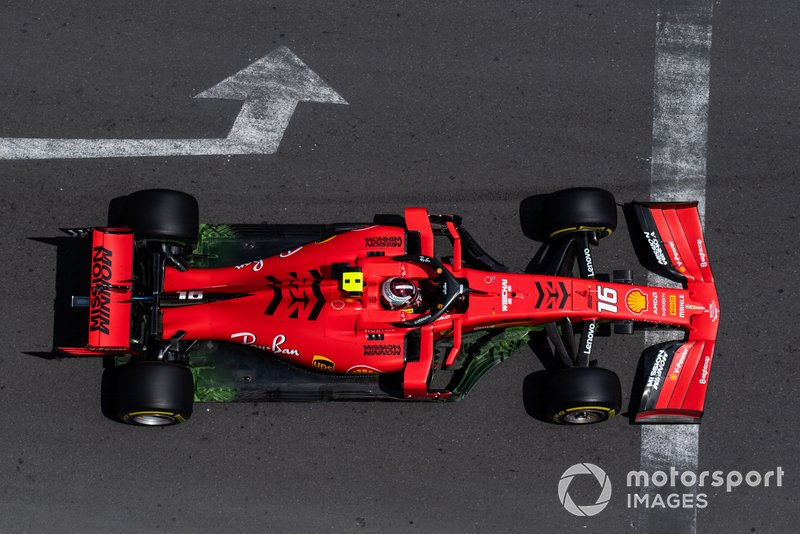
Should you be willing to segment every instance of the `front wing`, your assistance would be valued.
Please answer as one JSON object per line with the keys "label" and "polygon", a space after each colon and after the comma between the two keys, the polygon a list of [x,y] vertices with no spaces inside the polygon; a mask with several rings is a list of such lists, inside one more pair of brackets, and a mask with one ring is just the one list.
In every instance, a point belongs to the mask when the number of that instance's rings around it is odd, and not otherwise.
{"label": "front wing", "polygon": [[[642,423],[684,422],[698,422],[702,417],[719,324],[719,303],[696,203],[634,203],[627,206],[632,239],[641,263],[652,272],[679,283],[689,290],[693,301],[703,303],[703,313],[695,315],[684,339],[657,344],[645,350],[641,359],[639,382],[641,395],[635,420]],[[686,310],[677,309],[676,313],[683,314]]]}

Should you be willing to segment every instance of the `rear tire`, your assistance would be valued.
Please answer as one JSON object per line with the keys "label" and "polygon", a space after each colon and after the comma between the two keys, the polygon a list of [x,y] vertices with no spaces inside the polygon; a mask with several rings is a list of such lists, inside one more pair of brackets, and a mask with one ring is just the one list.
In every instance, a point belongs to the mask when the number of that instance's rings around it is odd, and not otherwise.
{"label": "rear tire", "polygon": [[621,408],[621,386],[617,374],[604,368],[592,367],[582,367],[547,371],[544,400],[546,417],[559,424],[587,424],[605,421],[617,415]]}
{"label": "rear tire", "polygon": [[115,411],[120,420],[129,424],[145,426],[159,426],[177,424],[188,420],[192,414],[194,394],[194,386],[192,373],[186,365],[159,361],[140,361],[123,365],[115,369]]}
{"label": "rear tire", "polygon": [[127,196],[124,214],[125,224],[133,230],[137,240],[146,240],[176,244],[191,249],[196,244],[199,230],[199,210],[197,200],[191,195],[178,191],[163,189],[149,189],[135,192]]}

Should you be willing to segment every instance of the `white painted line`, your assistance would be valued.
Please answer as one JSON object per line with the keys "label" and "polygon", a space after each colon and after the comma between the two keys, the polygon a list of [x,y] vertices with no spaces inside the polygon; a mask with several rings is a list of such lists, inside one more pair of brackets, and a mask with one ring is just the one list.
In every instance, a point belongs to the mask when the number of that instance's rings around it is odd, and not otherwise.
{"label": "white painted line", "polygon": [[[655,54],[653,137],[651,176],[651,201],[697,200],[701,221],[705,220],[706,166],[711,39],[712,33],[712,0],[659,0],[658,6]],[[642,425],[640,468],[650,473],[671,468],[697,471],[699,446],[699,425]],[[645,531],[696,532],[696,508],[639,509],[639,529]],[[648,346],[676,337],[673,333],[646,332],[644,345]],[[672,493],[671,488],[651,488],[642,489],[651,495]],[[664,280],[652,274],[647,283],[666,285]]]}
{"label": "white painted line", "polygon": [[0,159],[55,159],[162,156],[266,154],[276,152],[298,102],[305,101],[340,104],[348,103],[286,47],[280,47],[211,88],[200,93],[194,98],[211,98],[241,100],[243,105],[226,138],[194,139],[70,139],[48,138],[0,138]]}
{"label": "white painted line", "polygon": [[678,200],[699,200],[700,220],[704,222],[710,64],[712,2],[708,0],[688,0],[679,1],[661,0],[659,3],[656,42],[653,135],[653,146],[651,170],[651,199],[655,201]]}

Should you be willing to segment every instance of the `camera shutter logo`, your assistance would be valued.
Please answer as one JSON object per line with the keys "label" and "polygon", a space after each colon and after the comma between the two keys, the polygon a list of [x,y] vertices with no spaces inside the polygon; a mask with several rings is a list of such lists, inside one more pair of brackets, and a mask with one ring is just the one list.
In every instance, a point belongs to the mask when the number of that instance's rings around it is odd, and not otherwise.
{"label": "camera shutter logo", "polygon": [[[602,468],[590,463],[580,463],[571,466],[563,473],[558,485],[558,496],[561,503],[567,511],[576,516],[592,516],[596,515],[606,508],[610,500],[612,489],[610,480]],[[579,505],[575,504],[568,492],[569,486],[574,477],[580,475],[593,475],[601,487],[601,491],[595,503],[590,505]]]}

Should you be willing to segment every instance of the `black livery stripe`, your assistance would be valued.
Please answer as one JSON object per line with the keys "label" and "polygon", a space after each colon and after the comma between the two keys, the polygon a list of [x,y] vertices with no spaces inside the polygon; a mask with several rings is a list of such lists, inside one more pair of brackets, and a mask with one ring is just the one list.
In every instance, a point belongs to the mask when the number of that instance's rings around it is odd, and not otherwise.
{"label": "black livery stripe", "polygon": [[282,300],[282,293],[281,288],[277,286],[272,286],[273,293],[273,297],[269,305],[264,313],[267,315],[273,315],[277,309],[279,305]]}
{"label": "black livery stripe", "polygon": [[273,296],[265,311],[265,315],[274,315],[277,311],[285,296],[284,292],[288,292],[289,301],[288,306],[288,318],[297,319],[301,317],[301,310],[304,314],[312,300],[313,306],[305,319],[313,321],[317,320],[326,302],[320,287],[323,278],[319,270],[314,269],[307,271],[313,281],[310,285],[311,289],[311,295],[308,294],[306,287],[298,284],[299,279],[296,272],[287,273],[291,279],[286,285],[273,275],[265,276],[273,292]]}
{"label": "black livery stripe", "polygon": [[553,283],[555,282],[543,282],[536,281],[535,285],[538,295],[535,305],[536,308],[553,309],[557,308],[562,310],[565,306],[568,298],[568,292],[566,286],[563,282]]}

